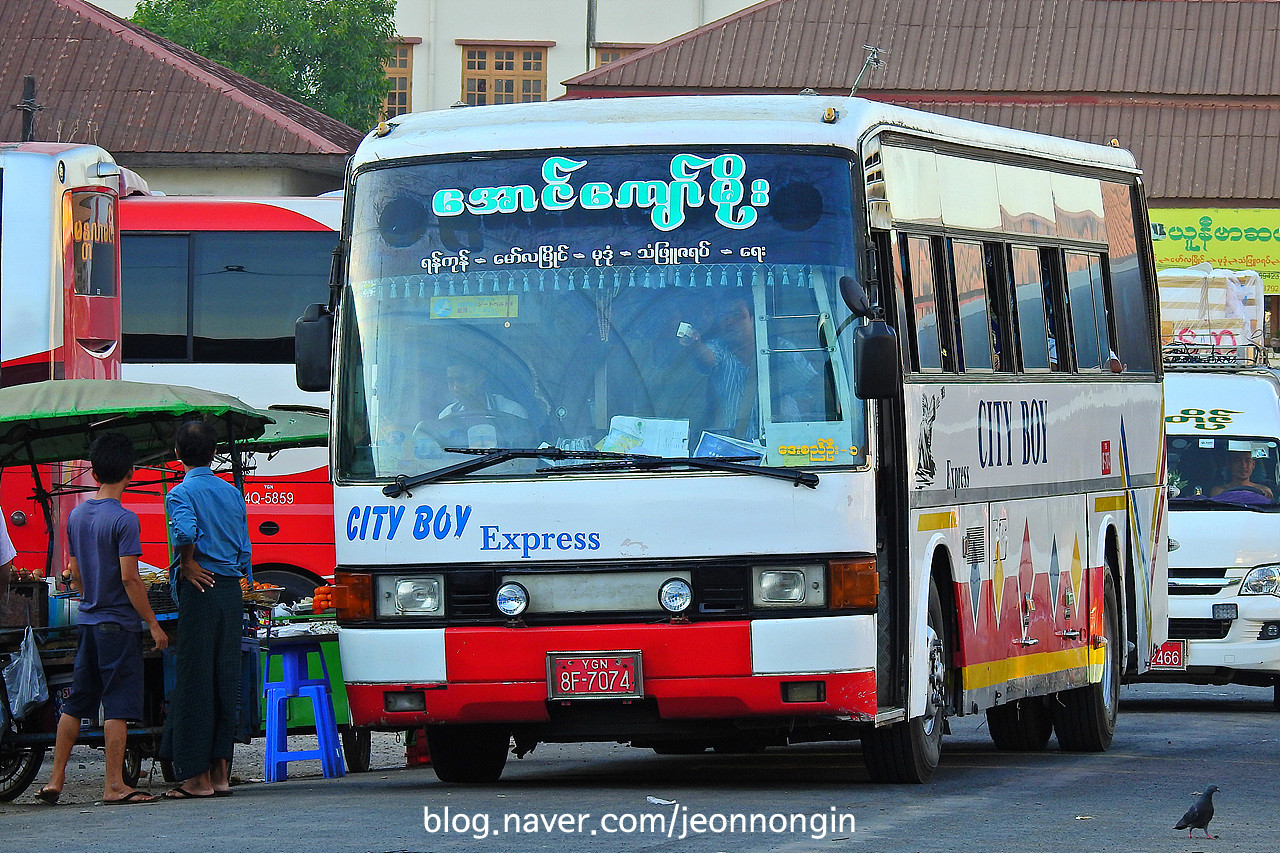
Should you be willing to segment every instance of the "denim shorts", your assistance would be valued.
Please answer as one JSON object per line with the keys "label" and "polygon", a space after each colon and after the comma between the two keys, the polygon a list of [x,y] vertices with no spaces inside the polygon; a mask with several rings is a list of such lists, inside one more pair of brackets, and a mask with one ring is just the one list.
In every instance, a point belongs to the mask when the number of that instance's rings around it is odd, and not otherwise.
{"label": "denim shorts", "polygon": [[75,662],[70,696],[63,706],[63,713],[80,718],[95,717],[100,703],[103,710],[103,720],[141,720],[143,709],[143,664],[141,632],[126,629],[117,623],[105,622],[78,626],[79,645]]}

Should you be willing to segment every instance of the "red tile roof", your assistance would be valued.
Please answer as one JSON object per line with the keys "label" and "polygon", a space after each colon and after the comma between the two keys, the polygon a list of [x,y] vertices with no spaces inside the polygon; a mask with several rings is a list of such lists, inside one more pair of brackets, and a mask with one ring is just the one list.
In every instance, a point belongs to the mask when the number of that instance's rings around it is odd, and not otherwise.
{"label": "red tile roof", "polygon": [[[363,135],[352,128],[173,43],[80,0],[4,0],[0,5],[0,96],[5,107],[19,103],[25,74],[36,76],[36,102],[44,107],[36,116],[37,140],[91,142],[116,154],[299,155],[327,158],[346,157]],[[0,114],[0,139],[20,139],[22,112],[10,109]]]}
{"label": "red tile roof", "polygon": [[768,0],[678,37],[566,81],[569,97],[735,92],[780,93],[812,88],[824,93],[847,93],[863,66],[865,44],[879,47],[888,65],[868,71],[858,94],[869,98],[1020,128],[1097,142],[1116,140],[1136,153],[1147,173],[1152,198],[1272,202],[1280,197],[1280,34],[1280,2],[1269,0],[949,0]]}

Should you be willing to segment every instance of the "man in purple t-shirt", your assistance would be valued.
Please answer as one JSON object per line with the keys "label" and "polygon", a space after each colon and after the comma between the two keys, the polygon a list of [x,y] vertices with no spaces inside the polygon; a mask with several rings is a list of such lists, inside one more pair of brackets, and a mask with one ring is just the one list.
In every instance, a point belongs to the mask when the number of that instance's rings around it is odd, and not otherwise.
{"label": "man in purple t-shirt", "polygon": [[99,486],[95,497],[72,510],[67,524],[72,584],[82,592],[78,620],[79,641],[71,690],[58,724],[53,767],[48,783],[35,796],[44,803],[57,804],[65,779],[65,769],[83,717],[94,715],[100,703],[103,709],[106,762],[103,798],[105,804],[152,802],[158,799],[123,784],[122,768],[127,736],[127,721],[141,719],[143,708],[143,662],[141,632],[144,622],[158,649],[167,648],[168,640],[151,607],[137,565],[141,553],[139,519],[119,502],[133,475],[134,448],[127,437],[115,431],[100,435],[89,448],[92,473]]}

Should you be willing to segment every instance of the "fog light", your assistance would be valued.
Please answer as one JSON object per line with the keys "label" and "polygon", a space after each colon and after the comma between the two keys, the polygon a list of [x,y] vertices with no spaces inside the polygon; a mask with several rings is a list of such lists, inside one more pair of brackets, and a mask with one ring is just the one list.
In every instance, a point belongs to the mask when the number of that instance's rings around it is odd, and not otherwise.
{"label": "fog light", "polygon": [[387,712],[425,712],[425,692],[420,690],[407,690],[409,691],[384,692],[384,707]]}
{"label": "fog light", "polygon": [[496,605],[499,611],[505,615],[511,617],[518,616],[526,610],[529,602],[528,592],[522,585],[512,582],[508,582],[499,587],[496,594]]}
{"label": "fog light", "polygon": [[1271,640],[1280,639],[1280,622],[1272,621],[1263,623],[1258,639],[1263,640]]}
{"label": "fog light", "polygon": [[825,701],[825,681],[799,681],[797,682],[783,682],[781,686],[783,701],[789,703],[809,703]]}
{"label": "fog light", "polygon": [[688,583],[682,579],[676,578],[664,582],[660,589],[658,598],[661,606],[667,611],[673,613],[679,613],[689,608],[692,602],[692,592]]}
{"label": "fog light", "polygon": [[1225,603],[1223,604],[1214,604],[1212,607],[1212,618],[1218,620],[1234,620],[1238,618],[1238,605],[1235,603]]}

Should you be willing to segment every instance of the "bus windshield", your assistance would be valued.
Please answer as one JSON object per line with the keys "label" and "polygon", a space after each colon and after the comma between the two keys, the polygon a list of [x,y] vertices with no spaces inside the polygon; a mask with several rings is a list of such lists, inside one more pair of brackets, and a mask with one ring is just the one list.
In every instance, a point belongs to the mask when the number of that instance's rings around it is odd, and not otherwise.
{"label": "bus windshield", "polygon": [[[821,154],[685,150],[516,156],[428,162],[365,171],[356,178],[348,285],[342,307],[337,476],[357,481],[428,472],[468,459],[451,448],[558,448],[679,457],[733,457],[769,466],[860,465],[865,463],[864,407],[851,390],[849,315],[838,294],[841,276],[858,277],[849,160]],[[484,471],[483,476],[526,475],[542,462],[519,459]]]}

